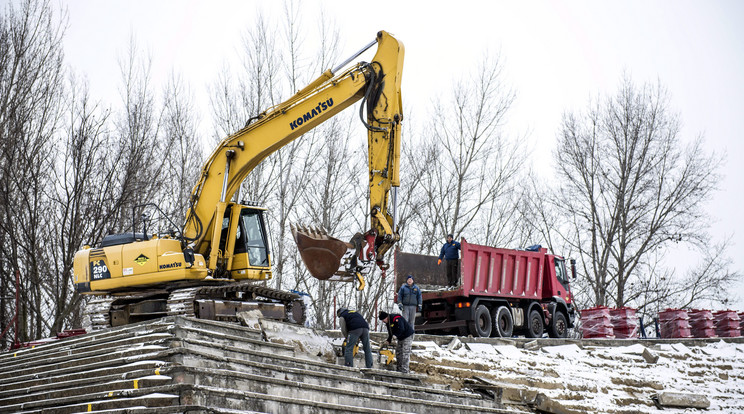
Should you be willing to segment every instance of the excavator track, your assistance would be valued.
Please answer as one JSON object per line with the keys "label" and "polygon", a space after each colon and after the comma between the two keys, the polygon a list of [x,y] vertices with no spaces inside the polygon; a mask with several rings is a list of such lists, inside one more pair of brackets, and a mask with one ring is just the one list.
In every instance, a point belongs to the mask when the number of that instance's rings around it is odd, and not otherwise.
{"label": "excavator track", "polygon": [[88,333],[98,331],[110,327],[110,315],[109,311],[113,302],[117,298],[107,295],[105,296],[98,296],[90,298],[86,304],[83,315],[83,327]]}
{"label": "excavator track", "polygon": [[[131,294],[121,293],[91,298],[86,306],[84,326],[88,332],[96,331],[117,325],[172,315],[238,322],[237,313],[243,310],[257,308],[270,308],[269,317],[285,320],[294,323],[303,323],[305,319],[305,307],[300,295],[271,288],[250,282],[214,282],[220,284],[214,285],[185,287],[169,291],[161,290],[153,290]],[[134,317],[141,318],[134,321]]]}

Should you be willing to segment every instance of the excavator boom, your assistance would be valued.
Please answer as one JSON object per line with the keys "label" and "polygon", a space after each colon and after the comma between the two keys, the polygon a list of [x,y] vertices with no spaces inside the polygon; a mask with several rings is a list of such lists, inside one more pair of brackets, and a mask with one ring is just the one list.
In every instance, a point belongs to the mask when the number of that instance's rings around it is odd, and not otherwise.
{"label": "excavator boom", "polygon": [[[399,186],[400,134],[402,118],[401,82],[404,45],[382,30],[375,40],[345,62],[333,69],[325,71],[321,76],[283,103],[259,115],[256,121],[223,140],[204,165],[200,179],[192,191],[192,208],[188,211],[184,234],[195,245],[195,252],[210,256],[208,262],[211,267],[218,262],[220,250],[212,247],[221,239],[221,225],[227,203],[234,195],[247,175],[267,156],[356,102],[363,101],[360,113],[368,133],[369,167],[370,227],[364,234],[373,236],[371,254],[363,255],[359,250],[360,244],[346,243],[316,231],[304,231],[299,227],[293,229],[293,234],[304,262],[314,277],[324,280],[339,276],[338,280],[353,280],[370,271],[370,263],[377,261],[384,267],[383,256],[399,238],[395,230],[394,215],[388,210],[390,190]],[[372,62],[359,62],[338,75],[334,73],[375,43],[378,47]]]}
{"label": "excavator boom", "polygon": [[[202,168],[199,180],[193,188],[182,234],[149,233],[144,214],[142,232],[135,231],[134,216],[131,232],[107,235],[96,247],[86,246],[76,253],[74,263],[75,288],[80,293],[105,297],[89,308],[91,324],[103,327],[173,314],[193,315],[210,319],[234,319],[238,312],[260,310],[264,316],[299,322],[304,319],[304,306],[299,296],[253,283],[273,278],[266,209],[260,206],[240,204],[233,200],[245,178],[268,156],[356,102],[362,101],[360,116],[368,132],[370,228],[356,234],[348,243],[329,236],[321,228],[292,227],[299,251],[311,274],[321,280],[359,281],[358,289],[364,286],[364,277],[377,265],[386,270],[384,255],[398,239],[394,216],[389,209],[389,196],[399,184],[400,128],[403,120],[400,89],[404,46],[388,33],[380,31],[373,42],[333,70],[329,70],[284,102],[261,113],[243,128],[220,142]],[[361,53],[376,44],[378,49],[371,62],[360,62],[343,69]]]}

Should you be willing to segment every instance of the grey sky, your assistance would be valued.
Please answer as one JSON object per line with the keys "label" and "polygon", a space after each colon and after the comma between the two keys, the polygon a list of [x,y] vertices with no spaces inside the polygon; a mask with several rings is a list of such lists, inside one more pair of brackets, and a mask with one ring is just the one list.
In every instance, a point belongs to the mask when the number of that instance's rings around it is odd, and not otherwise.
{"label": "grey sky", "polygon": [[[533,150],[533,164],[546,176],[562,112],[585,108],[590,97],[615,92],[625,70],[637,83],[659,81],[670,90],[673,109],[680,113],[683,124],[682,135],[687,141],[703,133],[709,150],[727,154],[728,161],[720,191],[706,208],[717,221],[711,231],[718,240],[733,234],[735,268],[744,274],[744,218],[740,211],[744,198],[744,141],[740,127],[744,112],[744,31],[740,18],[744,15],[744,1],[557,1],[513,2],[491,1],[378,1],[370,3],[305,0],[300,3],[307,33],[317,33],[318,13],[322,8],[328,20],[339,27],[345,57],[369,42],[380,28],[389,31],[406,44],[404,79],[404,102],[409,122],[425,126],[426,106],[456,78],[478,62],[486,51],[502,52],[506,79],[517,93],[517,100],[508,119],[514,135],[528,135]],[[90,79],[92,96],[115,103],[120,79],[117,60],[129,46],[130,35],[153,57],[153,81],[160,86],[172,70],[184,76],[202,106],[202,127],[209,127],[206,86],[215,80],[216,72],[226,62],[234,58],[244,33],[254,22],[259,9],[278,22],[282,12],[282,1],[118,1],[77,0],[62,3],[69,9],[70,25],[65,42],[67,63]],[[744,311],[744,297],[736,307]]]}

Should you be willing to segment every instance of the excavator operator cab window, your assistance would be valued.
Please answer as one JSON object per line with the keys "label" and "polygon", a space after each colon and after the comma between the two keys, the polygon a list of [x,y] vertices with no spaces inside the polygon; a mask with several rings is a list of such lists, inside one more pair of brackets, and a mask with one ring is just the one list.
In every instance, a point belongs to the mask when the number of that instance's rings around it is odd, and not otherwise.
{"label": "excavator operator cab window", "polygon": [[241,212],[241,224],[238,230],[236,248],[236,253],[239,253],[238,246],[245,246],[243,252],[248,252],[249,264],[252,266],[269,266],[269,259],[267,238],[263,218],[263,211],[244,208]]}

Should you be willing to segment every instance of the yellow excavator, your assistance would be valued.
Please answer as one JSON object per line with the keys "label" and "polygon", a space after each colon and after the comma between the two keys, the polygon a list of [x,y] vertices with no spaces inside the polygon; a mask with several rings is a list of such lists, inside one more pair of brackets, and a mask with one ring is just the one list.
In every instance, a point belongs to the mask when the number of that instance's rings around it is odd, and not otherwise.
{"label": "yellow excavator", "polygon": [[[388,268],[384,256],[399,239],[395,216],[395,197],[399,182],[400,136],[402,119],[401,83],[404,45],[387,32],[380,31],[374,40],[338,66],[328,70],[286,101],[259,114],[240,130],[222,140],[202,167],[200,178],[193,189],[181,234],[148,234],[147,221],[143,218],[141,232],[134,231],[105,236],[97,247],[86,246],[75,254],[74,283],[79,293],[96,296],[87,304],[88,328],[93,330],[171,315],[185,315],[208,319],[235,319],[238,312],[257,310],[265,317],[301,323],[304,319],[304,307],[298,294],[270,288],[258,282],[272,279],[270,246],[265,208],[231,202],[247,175],[268,156],[361,99],[360,118],[368,132],[370,229],[355,234],[348,243],[330,236],[322,229],[297,225],[291,229],[302,258],[310,274],[320,280],[356,282],[358,290],[364,287],[364,278],[377,264],[383,272]],[[359,62],[340,72],[359,56],[376,44],[378,49],[370,62]]]}

